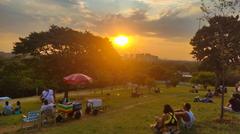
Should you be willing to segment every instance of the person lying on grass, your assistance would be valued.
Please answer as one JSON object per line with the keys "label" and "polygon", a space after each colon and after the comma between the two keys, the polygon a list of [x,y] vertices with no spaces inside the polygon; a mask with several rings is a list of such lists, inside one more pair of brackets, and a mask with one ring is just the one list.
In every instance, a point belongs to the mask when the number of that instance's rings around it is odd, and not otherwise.
{"label": "person lying on grass", "polygon": [[225,108],[224,106],[224,110],[226,111],[233,112],[240,112],[240,99],[238,98],[238,94],[233,94],[231,100],[230,98],[229,102]]}
{"label": "person lying on grass", "polygon": [[166,133],[170,132],[174,134],[177,133],[178,133],[178,126],[177,119],[171,106],[167,104],[163,106],[165,107],[164,108],[162,117],[155,117],[156,119],[156,123],[151,125],[152,126],[150,127],[155,129],[157,133]]}
{"label": "person lying on grass", "polygon": [[185,103],[183,106],[183,109],[179,110],[176,110],[175,113],[176,116],[179,121],[181,121],[181,123],[182,123],[184,127],[189,128],[191,128],[194,123],[196,119],[192,111],[191,110],[191,105],[189,103]]}
{"label": "person lying on grass", "polygon": [[210,89],[209,91],[208,89],[208,91],[204,98],[201,98],[198,96],[194,98],[194,102],[198,102],[209,103],[213,103],[212,97],[213,99],[213,94]]}

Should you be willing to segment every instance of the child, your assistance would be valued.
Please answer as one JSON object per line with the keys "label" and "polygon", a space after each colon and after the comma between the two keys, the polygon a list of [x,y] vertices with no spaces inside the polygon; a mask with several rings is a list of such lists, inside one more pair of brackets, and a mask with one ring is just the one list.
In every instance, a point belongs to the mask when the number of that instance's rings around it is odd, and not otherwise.
{"label": "child", "polygon": [[17,101],[16,104],[16,106],[14,110],[14,113],[17,114],[17,115],[22,113],[21,109],[21,105],[20,101]]}

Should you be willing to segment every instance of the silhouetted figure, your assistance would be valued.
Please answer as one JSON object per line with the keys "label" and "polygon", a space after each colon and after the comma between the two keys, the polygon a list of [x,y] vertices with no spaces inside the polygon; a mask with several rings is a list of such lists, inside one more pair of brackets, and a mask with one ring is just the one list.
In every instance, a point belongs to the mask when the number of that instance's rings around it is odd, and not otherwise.
{"label": "silhouetted figure", "polygon": [[233,94],[231,100],[230,98],[229,102],[225,108],[224,106],[224,110],[232,112],[240,112],[240,99],[238,98],[240,98],[237,94]]}

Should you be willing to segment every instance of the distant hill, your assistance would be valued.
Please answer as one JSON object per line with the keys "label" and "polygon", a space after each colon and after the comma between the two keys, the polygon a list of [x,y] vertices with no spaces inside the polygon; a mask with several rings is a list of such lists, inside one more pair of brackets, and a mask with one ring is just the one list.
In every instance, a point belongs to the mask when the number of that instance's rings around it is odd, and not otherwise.
{"label": "distant hill", "polygon": [[9,58],[13,57],[13,54],[5,52],[0,51],[0,57],[5,58]]}

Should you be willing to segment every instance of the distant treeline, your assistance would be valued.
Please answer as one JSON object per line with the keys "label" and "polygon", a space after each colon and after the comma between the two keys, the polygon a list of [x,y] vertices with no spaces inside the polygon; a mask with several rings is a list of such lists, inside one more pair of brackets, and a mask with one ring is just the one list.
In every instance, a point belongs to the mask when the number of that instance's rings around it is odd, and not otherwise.
{"label": "distant treeline", "polygon": [[[180,73],[183,72],[187,72],[194,75],[199,71],[199,67],[198,63],[189,61],[177,61],[159,60],[159,62],[152,63],[146,62],[141,62],[133,60],[120,60],[117,67],[115,67],[119,69],[115,70],[102,63],[102,68],[93,68],[93,72],[86,73],[94,79],[94,83],[83,88],[92,88],[110,86],[122,84],[132,83],[136,83],[140,85],[145,85],[154,86],[154,80],[167,81],[172,82],[172,86],[176,86],[180,81],[193,82],[188,78],[183,78]],[[27,57],[16,56],[11,58],[0,58],[0,86],[1,96],[20,97],[32,96],[36,94],[36,89],[39,89],[39,93],[45,87],[56,89],[59,93],[60,92],[66,89],[72,89],[81,88],[83,87],[71,87],[63,83],[62,77],[57,78],[52,76],[53,74],[57,75],[61,74],[54,70],[50,70],[60,66],[52,65],[48,67],[49,70],[40,69],[39,66],[44,66],[43,63],[37,63],[38,59],[34,59]],[[226,83],[230,86],[234,86],[235,83],[239,81],[240,77],[239,72],[235,70],[229,72],[229,74],[226,79]],[[210,85],[214,85],[214,80],[210,80]],[[109,69],[102,70],[107,67]],[[45,73],[49,71],[53,73]]]}
{"label": "distant treeline", "polygon": [[[155,86],[155,80],[167,81],[167,86],[176,86],[181,81],[190,81],[190,79],[183,78],[182,75],[185,72],[192,74],[203,70],[197,62],[185,61],[175,61],[161,60],[153,62],[134,60],[127,60],[121,57],[113,47],[109,39],[96,36],[89,32],[80,32],[72,29],[53,25],[49,30],[41,32],[34,32],[23,38],[19,38],[19,42],[15,43],[13,50],[14,57],[4,58],[5,57],[0,58],[0,96],[21,97],[36,95],[36,88],[39,92],[44,88],[52,88],[59,92],[70,89],[102,87],[131,83],[142,85]],[[83,73],[93,78],[93,84],[82,87],[77,87],[64,84],[63,77],[73,73]],[[230,70],[231,74],[227,79],[228,83],[232,84],[239,80],[239,73],[234,70]],[[194,82],[198,82],[200,80],[195,79]]]}
{"label": "distant treeline", "polygon": [[[42,62],[35,58],[27,56],[17,56],[10,58],[6,58],[0,57],[0,86],[1,96],[20,97],[31,96],[36,94],[36,89],[39,89],[39,92],[46,87],[55,89],[60,92],[66,89],[72,89],[80,87],[71,87],[64,84],[62,78],[65,76],[63,75],[56,77],[63,72],[58,72],[61,66],[54,64],[54,60],[50,62],[50,65],[44,65],[49,63]],[[131,60],[132,61],[119,59],[118,63],[110,63],[106,65],[105,63],[101,63],[100,67],[89,68],[89,72],[81,71],[70,71],[64,75],[78,72],[87,74],[92,77],[94,80],[93,84],[87,86],[86,88],[102,87],[122,84],[126,84],[129,82],[136,83],[142,85],[152,85],[154,80],[164,80],[162,81],[173,80],[179,78],[176,73],[179,71],[184,72],[195,72],[197,69],[197,64],[194,62],[174,61],[160,60],[156,63],[142,62]],[[69,62],[67,61],[63,61],[63,64]],[[63,68],[68,70],[71,68]],[[47,69],[43,69],[44,66]]]}

